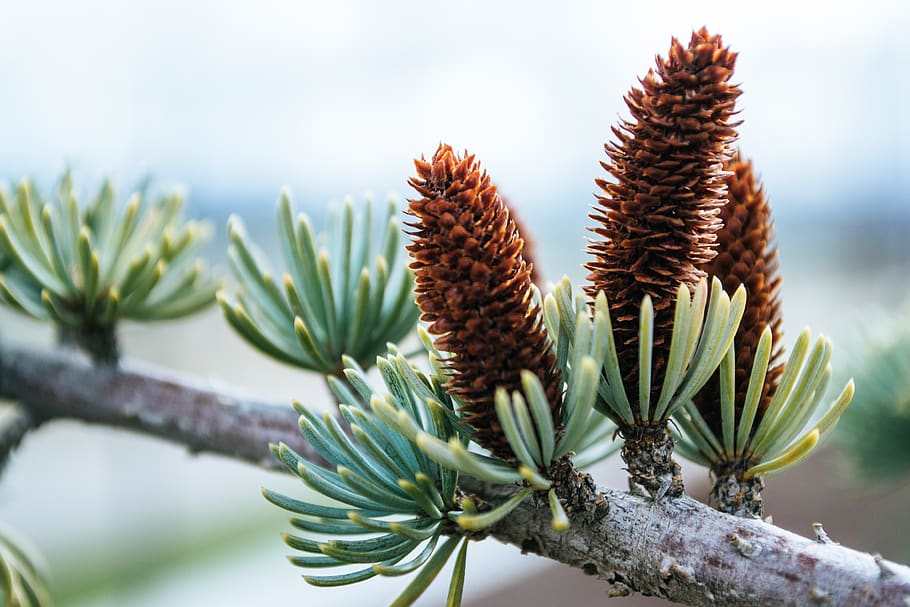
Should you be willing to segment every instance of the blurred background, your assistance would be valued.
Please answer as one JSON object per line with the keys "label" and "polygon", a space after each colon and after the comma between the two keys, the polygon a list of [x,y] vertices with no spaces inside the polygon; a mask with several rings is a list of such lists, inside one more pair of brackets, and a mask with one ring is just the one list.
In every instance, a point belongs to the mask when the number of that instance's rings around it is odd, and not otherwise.
{"label": "blurred background", "polygon": [[[190,215],[212,218],[220,233],[209,252],[214,263],[224,267],[224,222],[230,213],[242,215],[256,240],[271,239],[277,194],[284,185],[319,226],[327,202],[367,193],[407,195],[413,157],[431,154],[441,140],[476,154],[533,232],[545,276],[581,279],[587,217],[611,125],[627,115],[622,97],[668,48],[672,36],[685,38],[704,24],[739,53],[736,80],[742,83],[740,147],[755,163],[774,208],[784,284],[785,345],[806,325],[833,338],[838,377],[859,374],[869,339],[887,339],[910,294],[910,6],[902,2],[622,3],[455,2],[191,2],[136,0],[126,3],[96,1],[4,3],[0,25],[0,134],[0,177],[12,184],[25,174],[47,190],[65,168],[71,167],[83,196],[94,192],[103,177],[111,176],[122,195],[147,175],[161,191],[178,185],[187,191]],[[297,491],[290,479],[215,457],[196,457],[152,439],[59,421],[28,437],[0,484],[0,519],[45,556],[58,604],[85,607],[132,605],[249,605],[281,600],[338,605],[384,604],[405,581],[382,580],[334,591],[309,588],[283,557],[284,515],[260,498],[258,486]],[[775,522],[805,536],[819,520],[835,541],[910,562],[910,488],[904,476],[888,484],[863,482],[830,445],[811,461],[767,483],[766,505]],[[215,310],[181,322],[123,329],[127,356],[206,377],[211,383],[283,401],[295,398],[324,407],[321,381],[267,360],[231,334]],[[576,572],[489,541],[470,549],[466,605],[597,604],[607,587]],[[51,345],[50,330],[3,310],[0,315],[3,340]],[[618,488],[624,483],[620,460],[611,458],[594,472],[598,481]],[[706,494],[707,471],[688,466],[686,487],[698,497]],[[441,579],[420,604],[438,605],[447,590]],[[620,604],[653,604],[646,599],[623,599]],[[864,402],[860,383],[853,408]]]}

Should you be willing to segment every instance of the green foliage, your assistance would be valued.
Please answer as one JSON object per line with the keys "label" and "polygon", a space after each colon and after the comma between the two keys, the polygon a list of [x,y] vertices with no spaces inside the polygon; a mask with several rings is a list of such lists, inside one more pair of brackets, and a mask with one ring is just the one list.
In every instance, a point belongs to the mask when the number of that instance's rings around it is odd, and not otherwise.
{"label": "green foliage", "polygon": [[899,318],[887,323],[887,335],[869,342],[856,359],[858,389],[855,403],[844,415],[836,440],[845,447],[845,452],[859,480],[866,482],[894,483],[906,478],[910,470],[910,309]]}
{"label": "green foliage", "polygon": [[[568,519],[553,491],[556,487],[549,477],[549,467],[567,454],[578,464],[588,465],[614,452],[619,446],[614,439],[618,422],[634,423],[632,409],[621,380],[606,295],[599,293],[592,311],[581,296],[574,297],[569,279],[564,279],[544,301],[544,319],[566,386],[561,424],[562,432],[557,436],[543,387],[534,373],[522,373],[522,390],[509,395],[501,389],[496,392],[495,406],[503,432],[516,458],[513,464],[472,451],[460,440],[442,440],[421,430],[407,412],[376,401],[372,406],[378,415],[421,448],[428,457],[448,468],[492,483],[519,483],[527,486],[511,500],[489,512],[463,515],[455,520],[466,529],[479,529],[494,524],[534,491],[548,491],[554,529],[568,528]],[[718,281],[714,281],[710,306],[707,302],[707,282],[701,282],[691,300],[685,286],[680,287],[677,303],[674,337],[655,420],[664,420],[687,401],[710,377],[735,334],[745,301],[744,291],[739,290],[732,300],[724,293]],[[648,297],[642,305],[642,368],[650,369],[652,339],[649,329],[654,320]],[[650,373],[642,373],[639,398],[650,398]],[[646,420],[649,407],[647,402],[640,408]],[[429,345],[434,361],[440,355]]]}
{"label": "green foliage", "polygon": [[0,606],[7,607],[49,607],[53,604],[45,584],[43,577],[26,553],[1,532],[0,535]]}
{"label": "green foliage", "polygon": [[[731,299],[723,290],[718,279],[712,282],[710,299],[706,280],[700,281],[691,297],[685,284],[678,287],[671,346],[657,406],[651,407],[651,370],[653,343],[653,310],[649,296],[644,298],[641,305],[639,344],[639,379],[638,392],[630,398],[622,381],[606,296],[601,291],[595,301],[593,327],[581,336],[576,336],[575,326],[585,314],[581,297],[574,297],[571,283],[564,278],[545,302],[545,315],[551,334],[565,335],[570,342],[588,343],[596,363],[603,368],[597,391],[596,410],[623,427],[636,426],[636,415],[652,424],[664,422],[690,399],[708,380],[732,342],[745,306],[745,291],[740,287]],[[572,349],[564,339],[556,338],[558,361],[563,366]],[[637,411],[632,410],[637,401]]]}
{"label": "green foliage", "polygon": [[[292,564],[309,569],[346,568],[344,572],[331,575],[306,575],[307,582],[319,586],[340,586],[366,580],[377,575],[396,576],[420,571],[392,605],[410,605],[430,584],[460,542],[468,542],[458,536],[443,538],[450,530],[450,519],[463,513],[455,492],[459,474],[432,461],[407,438],[366,407],[365,402],[379,403],[406,414],[419,430],[439,440],[465,443],[464,430],[456,419],[453,402],[446,394],[436,377],[426,376],[394,350],[386,357],[377,359],[387,394],[380,394],[369,385],[363,371],[352,358],[345,357],[347,382],[331,376],[329,382],[339,401],[341,415],[348,424],[349,434],[329,412],[318,416],[297,403],[302,434],[327,462],[325,467],[305,460],[284,444],[272,447],[276,456],[310,488],[329,500],[332,505],[299,500],[264,489],[266,499],[296,515],[290,522],[301,533],[284,535],[286,544],[305,555],[290,557]],[[449,605],[459,605],[464,576],[465,547],[461,549],[451,581]]]}
{"label": "green foliage", "polygon": [[54,201],[44,202],[27,181],[20,182],[15,200],[0,192],[0,301],[35,318],[52,321],[66,327],[111,327],[120,319],[147,320],[171,319],[193,313],[212,302],[217,285],[196,256],[199,245],[210,237],[212,230],[209,223],[180,220],[182,197],[174,194],[150,203],[138,192],[119,208],[112,187],[106,182],[88,206],[79,205],[68,173],[61,180]]}
{"label": "green foliage", "polygon": [[[484,513],[466,513],[454,519],[466,530],[485,529],[503,518],[534,491],[547,491],[554,529],[562,530],[568,527],[568,518],[555,494],[554,482],[549,478],[549,468],[564,456],[570,456],[574,463],[589,465],[617,451],[619,444],[612,440],[617,426],[593,410],[598,393],[598,381],[605,356],[605,345],[602,316],[595,323],[580,297],[576,302],[578,315],[569,333],[552,296],[548,296],[546,309],[550,310],[546,324],[566,385],[559,434],[554,426],[544,387],[534,373],[526,371],[521,374],[522,389],[509,394],[500,388],[495,393],[495,409],[506,439],[515,457],[514,462],[506,462],[469,449],[463,441],[441,439],[421,430],[406,410],[395,409],[380,401],[372,403],[376,413],[417,445],[432,460],[447,468],[493,483],[526,485],[510,500]],[[440,357],[425,331],[420,334],[438,374],[443,374]]]}
{"label": "green foliage", "polygon": [[828,435],[852,399],[854,387],[851,379],[834,401],[824,401],[825,390],[831,375],[832,342],[819,336],[810,350],[810,334],[807,328],[801,333],[785,366],[781,380],[767,408],[755,428],[756,414],[772,348],[771,328],[766,328],[759,341],[740,418],[736,420],[734,396],[735,351],[732,343],[720,365],[722,437],[715,436],[691,400],[675,418],[686,435],[677,446],[686,458],[710,467],[722,462],[743,461],[749,464],[743,477],[775,474],[801,461]]}
{"label": "green foliage", "polygon": [[607,329],[609,321],[604,298],[599,298],[593,314],[581,296],[575,298],[571,309],[562,309],[557,299],[566,295],[572,300],[570,283],[565,277],[544,300],[544,319],[566,387],[562,425],[564,429],[555,450],[555,458],[569,454],[576,465],[583,468],[604,458],[618,450],[621,443],[616,438],[616,424],[595,410],[601,386],[600,380],[607,362],[607,350],[610,344]]}
{"label": "green foliage", "polygon": [[348,355],[364,367],[370,365],[375,357],[385,351],[386,343],[398,343],[415,327],[419,312],[413,298],[414,279],[402,250],[395,204],[392,200],[379,220],[381,231],[378,239],[374,233],[374,215],[371,202],[357,214],[349,201],[331,214],[327,233],[316,236],[306,215],[295,217],[288,193],[283,193],[278,206],[278,233],[287,270],[278,284],[247,235],[239,218],[229,219],[230,263],[238,284],[233,300],[223,291],[218,298],[227,320],[249,343],[264,353],[289,364],[327,374],[338,374],[342,371],[341,355]]}

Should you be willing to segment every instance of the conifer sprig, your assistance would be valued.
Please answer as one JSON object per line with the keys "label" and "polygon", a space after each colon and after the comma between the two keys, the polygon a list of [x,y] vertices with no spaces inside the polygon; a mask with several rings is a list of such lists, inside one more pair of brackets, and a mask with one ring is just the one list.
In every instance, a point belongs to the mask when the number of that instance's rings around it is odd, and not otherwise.
{"label": "conifer sprig", "polygon": [[[344,429],[330,412],[319,416],[296,402],[302,433],[329,465],[324,467],[305,460],[284,444],[272,445],[273,454],[310,489],[323,496],[321,500],[298,499],[264,489],[265,499],[295,515],[290,521],[296,532],[283,535],[286,545],[304,554],[288,559],[296,566],[321,571],[341,567],[342,573],[306,575],[304,580],[316,586],[333,587],[359,582],[378,576],[417,575],[391,604],[399,606],[411,605],[430,584],[461,542],[462,546],[452,576],[447,606],[460,606],[467,538],[452,533],[451,520],[473,509],[470,500],[463,504],[457,492],[457,473],[428,459],[408,438],[361,403],[379,403],[395,411],[404,411],[416,427],[441,441],[466,441],[455,416],[453,403],[436,378],[423,374],[395,350],[377,361],[386,390],[373,390],[363,371],[352,358],[344,356],[346,381],[330,376],[329,383],[340,403],[339,410],[348,427]],[[327,497],[332,505],[324,505]]]}
{"label": "conifer sprig", "polygon": [[115,363],[119,355],[114,327],[119,320],[164,320],[189,315],[209,305],[219,284],[197,256],[200,245],[210,238],[213,230],[208,222],[181,221],[182,198],[177,193],[148,203],[143,193],[135,193],[125,205],[117,205],[113,188],[107,182],[87,207],[79,205],[69,173],[62,178],[54,201],[44,202],[27,180],[21,181],[14,201],[0,192],[0,246],[7,267],[0,276],[0,301],[35,318],[56,323],[62,335],[75,341],[98,362]]}
{"label": "conifer sprig", "polygon": [[327,374],[340,375],[343,369],[342,355],[347,355],[363,366],[371,366],[376,356],[385,351],[386,343],[398,343],[415,327],[419,311],[413,300],[414,274],[408,269],[400,238],[401,234],[395,200],[390,200],[384,212],[374,213],[371,201],[355,213],[353,202],[348,201],[331,213],[327,233],[316,235],[306,214],[295,215],[289,194],[283,192],[278,205],[278,235],[287,269],[280,280],[271,272],[247,234],[240,219],[232,216],[228,225],[230,239],[229,260],[238,283],[233,297],[223,290],[217,296],[226,318],[233,328],[252,345],[266,354],[286,363]]}
{"label": "conifer sprig", "polygon": [[810,347],[811,336],[807,328],[801,333],[783,369],[780,383],[763,412],[759,416],[759,406],[772,349],[771,328],[765,327],[756,350],[741,414],[736,413],[735,374],[735,343],[727,353],[719,369],[720,385],[719,402],[715,405],[720,411],[721,432],[715,433],[692,402],[675,417],[686,437],[677,444],[680,451],[686,458],[710,467],[714,476],[712,499],[719,509],[742,516],[760,516],[762,509],[761,491],[764,477],[778,473],[802,460],[827,437],[852,399],[855,388],[851,379],[832,402],[825,399],[826,388],[831,376],[831,342],[820,335]]}
{"label": "conifer sprig", "polygon": [[43,573],[35,564],[26,552],[4,533],[0,533],[0,605],[6,606],[35,607],[51,607],[53,602],[45,582]]}
{"label": "conifer sprig", "polygon": [[492,452],[493,458],[471,452],[458,442],[445,443],[416,430],[403,411],[397,414],[380,404],[376,412],[394,424],[437,463],[491,482],[524,484],[526,488],[513,499],[486,513],[461,515],[456,522],[468,529],[484,528],[504,516],[533,492],[547,492],[555,529],[564,529],[570,524],[561,502],[582,502],[564,491],[568,486],[579,492],[596,490],[587,475],[579,475],[568,459],[589,428],[599,370],[593,359],[580,349],[575,359],[578,381],[568,385],[569,407],[564,400],[564,384],[543,319],[539,295],[531,281],[530,267],[523,257],[524,242],[504,201],[473,155],[458,156],[449,145],[440,145],[430,162],[415,160],[418,175],[409,181],[421,197],[410,201],[414,242],[408,247],[416,274],[418,301],[428,332],[438,337],[429,347],[446,382],[446,388],[460,404],[461,420],[472,428],[471,440]]}
{"label": "conifer sprig", "polygon": [[845,413],[843,423],[839,430],[838,439],[851,466],[855,479],[861,483],[897,484],[905,480],[910,472],[910,375],[910,309],[905,305],[902,311],[884,322],[882,331],[873,338],[864,335],[852,357],[857,368],[857,382],[862,388],[854,405]]}
{"label": "conifer sprig", "polygon": [[[524,370],[521,375],[522,389],[511,394],[500,388],[495,393],[496,414],[512,456],[509,462],[471,450],[467,441],[451,438],[447,441],[422,429],[413,412],[382,399],[373,399],[370,404],[376,414],[420,449],[424,455],[444,468],[497,484],[520,484],[525,486],[514,498],[487,511],[475,512],[466,504],[463,513],[453,518],[462,528],[473,531],[485,529],[503,518],[532,493],[546,493],[554,528],[561,531],[568,528],[569,520],[561,502],[578,503],[573,497],[595,490],[589,476],[579,473],[567,460],[570,456],[574,459],[577,446],[589,446],[581,457],[590,456],[587,461],[595,461],[609,454],[602,450],[604,443],[593,440],[589,433],[604,431],[603,418],[592,411],[599,371],[592,357],[580,349],[573,351],[578,371],[572,377],[577,379],[569,385],[562,421],[563,432],[557,435],[549,415],[549,408],[541,381],[532,373]],[[420,332],[438,374],[433,381],[441,383],[444,370],[429,335]],[[406,382],[415,393],[430,401],[436,397],[421,388],[413,374]],[[476,430],[452,419],[463,439],[472,436]],[[406,359],[399,354],[394,360],[399,369],[406,369]],[[455,411],[462,409],[457,397],[450,397]]]}
{"label": "conifer sprig", "polygon": [[678,444],[683,456],[709,466],[713,475],[712,501],[719,510],[742,516],[761,517],[764,478],[796,463],[808,455],[829,432],[853,397],[852,381],[832,403],[823,399],[830,374],[831,342],[820,336],[811,348],[809,330],[803,330],[786,365],[777,362],[781,354],[781,320],[777,252],[772,243],[771,213],[762,188],[753,177],[752,164],[737,155],[726,163],[728,199],[721,213],[725,226],[718,233],[718,255],[705,268],[728,286],[743,284],[748,291],[748,301],[737,335],[714,377],[676,417],[687,438]]}
{"label": "conifer sprig", "polygon": [[[687,46],[674,38],[667,59],[657,57],[657,64],[624,99],[633,117],[612,130],[617,142],[605,145],[609,162],[601,163],[614,180],[597,179],[602,194],[591,216],[597,223],[589,250],[594,259],[585,265],[590,273],[586,291],[593,306],[599,293],[607,295],[618,364],[626,392],[632,397],[627,417],[619,414],[619,402],[610,402],[604,411],[615,416],[625,441],[622,451],[634,486],[644,487],[651,495],[682,495],[678,464],[672,461],[672,442],[666,433],[666,418],[672,413],[663,394],[668,373],[675,373],[680,359],[671,360],[674,339],[685,342],[688,329],[679,326],[679,314],[688,314],[691,304],[681,304],[706,276],[702,266],[713,258],[715,234],[721,225],[718,214],[724,201],[723,162],[736,135],[733,117],[740,89],[730,83],[736,58],[717,36],[710,35],[704,28],[693,34]],[[717,319],[728,326],[729,303]]]}

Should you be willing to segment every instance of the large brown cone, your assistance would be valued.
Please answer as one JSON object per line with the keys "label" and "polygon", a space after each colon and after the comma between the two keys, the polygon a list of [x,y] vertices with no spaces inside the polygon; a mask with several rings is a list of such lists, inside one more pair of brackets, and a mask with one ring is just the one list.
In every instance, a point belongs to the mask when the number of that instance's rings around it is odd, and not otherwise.
{"label": "large brown cone", "polygon": [[431,334],[439,335],[435,346],[451,355],[446,361],[449,372],[447,388],[464,403],[464,420],[476,429],[475,441],[506,460],[514,457],[502,432],[494,408],[495,388],[502,387],[510,392],[521,388],[520,374],[525,368],[538,376],[546,390],[555,425],[559,420],[562,395],[561,379],[545,333],[539,308],[532,305],[530,271],[522,256],[523,243],[508,210],[486,173],[470,154],[460,158],[448,145],[440,145],[430,162],[415,160],[417,176],[408,181],[421,197],[410,201],[409,213],[418,219],[410,225],[414,239],[409,248],[416,274],[417,302]]}
{"label": "large brown cone", "polygon": [[[724,202],[722,163],[729,154],[728,145],[735,139],[737,123],[732,122],[736,99],[742,91],[730,82],[737,54],[724,47],[719,36],[711,36],[704,28],[693,34],[687,47],[674,38],[667,59],[657,58],[656,72],[651,69],[641,82],[642,89],[635,88],[624,98],[633,118],[612,129],[617,141],[604,145],[610,161],[601,163],[616,181],[595,180],[602,191],[591,217],[599,223],[592,230],[598,237],[588,247],[595,259],[586,264],[591,285],[585,290],[592,299],[603,289],[608,297],[621,368],[628,393],[637,393],[639,309],[644,294],[650,295],[655,311],[653,385],[659,389],[672,332],[673,312],[676,290],[680,282],[692,287],[706,275],[702,267],[714,257],[715,232],[722,226],[718,214]],[[649,420],[635,420],[647,426]]]}
{"label": "large brown cone", "polygon": [[[741,415],[757,345],[766,326],[771,328],[774,348],[765,379],[755,427],[766,409],[771,396],[778,385],[783,369],[778,362],[782,354],[781,307],[779,292],[781,280],[777,273],[778,267],[777,248],[772,245],[773,231],[770,206],[765,198],[763,189],[754,176],[751,161],[742,159],[738,154],[724,166],[729,173],[725,180],[728,187],[728,201],[720,214],[725,226],[717,233],[718,255],[703,268],[707,274],[719,277],[726,291],[732,292],[743,283],[747,292],[747,303],[735,340],[736,355],[735,398],[737,421]],[[722,430],[720,411],[719,380],[716,374],[695,398],[695,403],[715,434],[720,437]]]}

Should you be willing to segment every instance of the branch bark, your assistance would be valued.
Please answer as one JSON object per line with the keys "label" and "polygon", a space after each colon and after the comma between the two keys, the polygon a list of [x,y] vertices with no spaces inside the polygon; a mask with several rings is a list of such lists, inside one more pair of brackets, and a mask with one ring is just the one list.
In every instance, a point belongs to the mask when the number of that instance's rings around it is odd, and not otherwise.
{"label": "branch bark", "polygon": [[1,476],[9,460],[9,456],[18,446],[25,435],[38,424],[30,410],[17,403],[12,403],[2,414],[0,418],[0,474]]}
{"label": "branch bark", "polygon": [[[763,522],[725,515],[687,497],[657,503],[620,491],[604,490],[610,512],[600,520],[575,519],[570,530],[559,534],[551,529],[549,509],[536,507],[530,498],[491,531],[496,539],[580,569],[606,580],[613,596],[639,592],[691,605],[910,605],[910,568],[832,543],[807,539]],[[320,459],[298,433],[296,415],[291,408],[220,392],[193,381],[150,368],[96,368],[73,354],[10,347],[0,350],[0,396],[20,403],[38,423],[61,417],[133,430],[183,444],[192,452],[213,452],[276,470],[279,466],[270,455],[266,444],[283,440],[308,459]],[[462,488],[496,504],[515,494],[517,487],[486,484],[470,478],[462,478]]]}
{"label": "branch bark", "polygon": [[209,452],[243,460],[268,469],[284,469],[270,453],[268,443],[283,441],[309,460],[320,461],[319,455],[302,437],[298,429],[297,415],[289,405],[272,403],[217,391],[196,380],[165,373],[153,367],[93,366],[77,351],[63,349],[55,352],[43,352],[26,348],[1,348],[0,353],[0,397],[17,401],[30,412],[36,425],[55,419],[73,419],[138,431],[184,445],[193,453]]}

